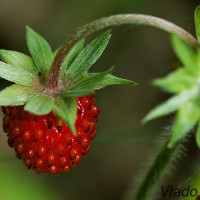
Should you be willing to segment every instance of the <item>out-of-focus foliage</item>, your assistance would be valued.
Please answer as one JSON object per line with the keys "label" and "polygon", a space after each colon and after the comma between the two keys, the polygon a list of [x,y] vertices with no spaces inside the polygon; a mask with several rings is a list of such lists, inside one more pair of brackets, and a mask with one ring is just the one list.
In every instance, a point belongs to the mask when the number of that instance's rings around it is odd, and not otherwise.
{"label": "out-of-focus foliage", "polygon": [[[200,184],[200,171],[198,168],[198,171],[194,173],[194,175],[192,177],[188,178],[190,180],[187,180],[186,188],[185,189],[187,190],[188,190],[188,191],[189,195],[188,195],[184,198],[182,199],[185,200],[196,200],[198,199],[197,196],[200,197],[197,195],[200,195],[199,193],[200,191],[199,192]],[[198,194],[196,195],[195,196],[195,191],[196,189]],[[191,195],[191,190],[192,192],[193,195]],[[189,187],[189,191],[188,189],[188,185]],[[184,193],[187,194],[186,192]]]}
{"label": "out-of-focus foliage", "polygon": [[1,170],[0,179],[0,200],[37,200],[47,200],[45,199],[52,200],[58,199],[61,197],[60,196],[49,183],[47,183],[43,177],[36,176],[31,172],[24,172],[24,168],[19,167],[19,165],[14,162],[6,162],[2,163],[1,161],[0,166],[0,172]]}
{"label": "out-of-focus foliage", "polygon": [[[148,121],[168,114],[172,112],[177,111],[174,127],[171,139],[169,145],[170,148],[181,139],[185,137],[192,129],[199,120],[200,115],[199,98],[199,86],[200,68],[199,53],[197,53],[189,46],[183,41],[174,35],[173,34],[172,39],[173,48],[177,56],[181,61],[183,66],[179,66],[181,68],[163,78],[157,79],[153,83],[165,90],[176,94],[174,96],[152,110],[150,112],[145,118],[144,121]],[[197,144],[199,144],[198,137],[197,138]],[[196,132],[199,134],[199,131]],[[198,48],[196,51],[198,52]]]}

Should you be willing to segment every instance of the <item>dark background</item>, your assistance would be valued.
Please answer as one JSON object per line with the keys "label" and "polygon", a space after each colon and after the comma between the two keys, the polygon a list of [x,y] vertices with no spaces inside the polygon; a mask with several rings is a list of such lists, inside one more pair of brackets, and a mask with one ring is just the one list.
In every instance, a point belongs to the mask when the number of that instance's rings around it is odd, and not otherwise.
{"label": "dark background", "polygon": [[[164,76],[172,70],[172,64],[177,61],[170,44],[169,35],[162,31],[149,27],[131,25],[112,28],[112,38],[105,52],[96,64],[92,67],[91,71],[102,71],[114,65],[115,66],[114,75],[133,80],[141,84],[137,86],[110,86],[96,93],[96,99],[101,111],[97,128],[98,134],[87,156],[81,161],[79,165],[68,173],[64,173],[58,176],[45,174],[39,175],[26,169],[22,162],[16,159],[14,151],[8,147],[6,136],[1,128],[0,141],[0,200],[47,200],[117,200],[123,198],[132,180],[140,179],[138,175],[146,165],[149,155],[157,146],[154,141],[160,137],[163,127],[170,125],[173,120],[173,116],[151,122],[145,125],[139,123],[152,107],[166,99],[170,96],[149,84],[153,78]],[[25,37],[25,26],[29,25],[47,39],[54,50],[77,28],[95,19],[113,14],[134,13],[148,14],[164,18],[181,26],[194,35],[194,28],[193,15],[195,7],[200,3],[198,0],[95,0],[75,0],[71,1],[57,0],[0,0],[0,48],[14,50],[28,53]],[[178,185],[188,180],[198,168],[198,160],[199,154],[195,143],[192,138],[187,146],[188,150],[187,155],[183,157],[174,172],[168,183]],[[2,90],[8,83],[1,79],[0,86]],[[88,41],[95,36],[93,35]]]}

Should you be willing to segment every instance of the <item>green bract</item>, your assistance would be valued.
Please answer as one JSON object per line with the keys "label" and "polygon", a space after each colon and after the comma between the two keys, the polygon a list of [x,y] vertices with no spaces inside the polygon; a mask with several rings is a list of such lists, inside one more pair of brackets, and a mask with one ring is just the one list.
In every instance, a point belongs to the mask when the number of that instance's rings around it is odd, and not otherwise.
{"label": "green bract", "polygon": [[59,74],[58,86],[59,92],[52,94],[48,91],[48,80],[50,76],[53,61],[60,48],[59,48],[54,52],[52,52],[51,48],[47,41],[41,36],[30,28],[27,26],[27,36],[26,34],[27,44],[32,58],[20,52],[5,50],[0,50],[0,58],[2,62],[0,60],[0,77],[15,83],[14,85],[6,88],[0,92],[0,105],[8,106],[9,105],[25,105],[23,109],[37,115],[44,115],[49,113],[52,111],[68,124],[72,132],[75,133],[75,123],[77,108],[75,97],[78,97],[94,93],[94,90],[108,85],[117,84],[130,84],[135,85],[135,82],[119,78],[109,74],[113,68],[101,73],[88,73],[88,71],[92,65],[96,62],[103,52],[109,42],[110,36],[110,31],[105,32],[94,40],[84,48],[84,39],[76,43],[65,58],[60,69]]}
{"label": "green bract", "polygon": [[31,29],[32,28],[27,27],[27,33],[26,40],[27,38],[27,43],[29,50],[34,62],[38,72],[40,72],[42,76],[43,74],[48,72],[51,67],[53,59],[53,54],[50,46],[46,40],[37,33]]}
{"label": "green bract", "polygon": [[[176,36],[172,34],[172,45],[177,56],[180,60],[182,64],[180,68],[163,78],[157,79],[153,81],[153,84],[160,87],[164,90],[171,93],[175,93],[175,96],[170,98],[170,99],[155,108],[144,118],[144,122],[163,116],[172,112],[177,111],[173,132],[169,146],[170,148],[177,142],[184,137],[187,133],[191,131],[197,123],[200,124],[200,62],[200,49],[193,49],[187,44]],[[197,7],[195,14],[195,19],[196,31],[198,40],[200,40],[200,7]],[[200,125],[198,126],[196,137],[197,143],[200,148]]]}

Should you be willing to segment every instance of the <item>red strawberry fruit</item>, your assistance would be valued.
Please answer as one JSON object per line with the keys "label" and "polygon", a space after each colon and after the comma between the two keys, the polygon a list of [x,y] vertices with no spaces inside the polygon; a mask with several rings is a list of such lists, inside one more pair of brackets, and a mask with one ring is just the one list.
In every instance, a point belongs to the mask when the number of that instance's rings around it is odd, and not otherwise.
{"label": "red strawberry fruit", "polygon": [[14,51],[0,50],[0,57],[3,62],[0,61],[0,77],[15,83],[7,88],[0,92],[0,104],[4,113],[3,124],[4,131],[8,134],[8,143],[10,147],[14,147],[18,158],[22,159],[25,165],[29,168],[34,170],[38,173],[47,173],[58,174],[63,171],[68,172],[70,168],[76,166],[84,155],[89,151],[91,141],[95,138],[96,134],[95,123],[98,121],[99,109],[93,96],[94,90],[113,84],[136,84],[133,82],[110,75],[111,69],[100,73],[88,73],[89,69],[100,56],[107,44],[110,37],[109,32],[104,33],[84,48],[84,39],[75,44],[64,60],[58,73],[58,77],[57,87],[52,89],[49,79],[51,75],[52,64],[57,51],[53,53],[47,41],[37,33],[31,29],[27,27],[27,43],[32,58],[24,54]]}
{"label": "red strawberry fruit", "polygon": [[19,157],[24,161],[25,165],[39,173],[44,172],[50,172],[53,174],[60,173],[63,169],[66,173],[69,169],[69,168],[77,165],[82,157],[89,151],[91,140],[95,138],[96,134],[95,124],[98,118],[99,110],[92,95],[76,98],[76,101],[78,106],[75,126],[77,135],[75,137],[70,130],[68,125],[52,112],[46,115],[38,116],[24,111],[24,106],[12,106],[3,107],[3,111],[5,115],[3,121],[3,127],[5,132],[8,133],[8,144],[15,149]]}

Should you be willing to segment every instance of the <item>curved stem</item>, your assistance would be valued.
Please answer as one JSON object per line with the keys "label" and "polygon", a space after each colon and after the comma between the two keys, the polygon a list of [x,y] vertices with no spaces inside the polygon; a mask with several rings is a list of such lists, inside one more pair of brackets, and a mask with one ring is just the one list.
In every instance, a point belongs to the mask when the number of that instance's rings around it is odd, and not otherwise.
{"label": "curved stem", "polygon": [[177,155],[179,151],[178,151],[182,145],[179,143],[175,145],[170,149],[169,147],[168,149],[168,142],[164,144],[164,145],[160,150],[156,156],[154,160],[142,181],[139,186],[136,193],[134,195],[134,192],[131,187],[130,190],[127,195],[127,200],[149,200],[153,194],[153,193],[157,186],[159,189],[158,184],[162,179],[163,177],[170,168],[171,164],[173,164],[173,160],[174,162]]}
{"label": "curved stem", "polygon": [[48,91],[50,92],[58,90],[58,79],[61,65],[62,65],[64,59],[70,50],[74,45],[76,42],[85,37],[86,37],[92,33],[103,29],[108,27],[126,24],[140,24],[145,25],[152,26],[177,35],[185,41],[195,47],[200,47],[200,43],[189,33],[180,27],[174,24],[163,19],[151,16],[146,15],[134,14],[123,14],[121,15],[116,15],[99,19],[87,24],[82,27],[64,42],[54,60],[50,74],[50,76],[48,84]]}

